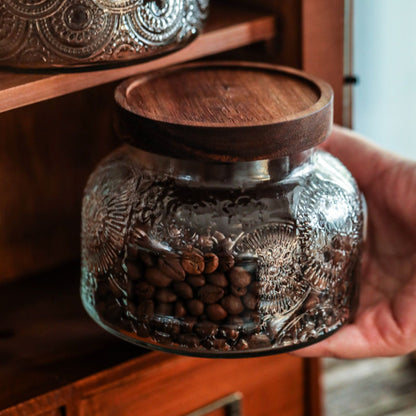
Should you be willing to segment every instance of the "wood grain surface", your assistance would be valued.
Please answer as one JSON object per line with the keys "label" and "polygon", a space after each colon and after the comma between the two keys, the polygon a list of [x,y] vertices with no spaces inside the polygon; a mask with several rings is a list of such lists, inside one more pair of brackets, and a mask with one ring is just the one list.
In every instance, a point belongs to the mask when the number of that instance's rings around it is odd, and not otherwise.
{"label": "wood grain surface", "polygon": [[187,64],[126,80],[116,90],[115,99],[122,109],[119,131],[122,138],[146,150],[176,157],[226,161],[271,159],[296,153],[318,145],[327,137],[332,125],[332,90],[327,83],[291,68],[248,62],[208,62]]}
{"label": "wood grain surface", "polygon": [[327,0],[302,0],[302,66],[305,71],[309,73],[320,77],[330,83],[335,92],[334,101],[334,118],[336,123],[342,124],[343,120],[343,98],[344,76],[344,0],[331,0],[330,8]]}
{"label": "wood grain surface", "polygon": [[80,416],[98,415],[103,416],[129,416],[135,414],[141,414],[149,416],[181,416],[197,410],[233,393],[242,393],[242,402],[243,414],[252,416],[263,415],[302,416],[304,412],[302,377],[302,362],[293,356],[278,356],[237,360],[206,360],[178,357],[174,357],[164,365],[149,366],[145,371],[138,372],[120,382],[113,382],[106,386],[101,385],[91,391],[91,387],[87,385],[88,396],[82,399]]}
{"label": "wood grain surface", "polygon": [[329,82],[335,93],[334,98],[334,118],[336,123],[342,124],[343,120],[344,54],[344,0],[232,0],[237,4],[244,3],[274,13],[276,17],[276,36],[270,48],[271,59],[275,62],[300,68]]}
{"label": "wood grain surface", "polygon": [[0,282],[56,266],[66,261],[78,258],[80,254],[80,224],[81,202],[84,187],[88,177],[99,160],[105,156],[119,144],[113,133],[112,123],[115,106],[113,98],[114,85],[110,84],[5,113],[0,114],[0,247]]}

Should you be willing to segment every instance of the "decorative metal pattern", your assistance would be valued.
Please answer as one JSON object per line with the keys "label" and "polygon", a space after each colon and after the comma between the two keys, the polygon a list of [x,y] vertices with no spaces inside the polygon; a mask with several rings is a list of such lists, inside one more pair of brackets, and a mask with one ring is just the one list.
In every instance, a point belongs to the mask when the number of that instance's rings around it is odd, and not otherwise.
{"label": "decorative metal pattern", "polygon": [[203,22],[207,18],[208,0],[5,0],[0,7],[0,65],[37,68],[46,67],[85,66],[102,63],[115,63],[127,60],[148,58],[183,46],[190,41],[200,32]]}
{"label": "decorative metal pattern", "polygon": [[299,253],[298,239],[296,233],[294,223],[273,223],[258,228],[252,232],[242,235],[236,243],[234,250],[238,258],[248,255],[254,256],[257,260],[257,280],[259,284],[259,300],[258,311],[264,315],[276,315],[283,316],[298,308],[306,298],[310,288],[308,283],[302,278],[298,261]]}
{"label": "decorative metal pattern", "polygon": [[82,220],[82,229],[83,261],[90,272],[101,275],[112,271],[125,243],[131,209],[130,203],[135,187],[135,178],[133,172],[126,165],[118,178],[112,176],[109,169],[100,170],[99,175],[94,177],[101,183],[88,187],[88,195],[84,199],[82,211],[84,219],[89,217],[89,221]]}
{"label": "decorative metal pattern", "polygon": [[[351,256],[355,257],[361,240],[362,208],[358,190],[353,188],[353,193],[347,188],[325,178],[312,177],[308,179],[300,195],[297,211],[297,220],[299,228],[300,240],[305,257],[304,268],[304,274],[309,283],[317,290],[331,290],[347,278],[347,270],[351,260]],[[324,154],[319,154],[316,160],[318,167],[332,161]],[[350,175],[345,169],[344,177],[353,183]],[[334,164],[335,159],[331,158]]]}

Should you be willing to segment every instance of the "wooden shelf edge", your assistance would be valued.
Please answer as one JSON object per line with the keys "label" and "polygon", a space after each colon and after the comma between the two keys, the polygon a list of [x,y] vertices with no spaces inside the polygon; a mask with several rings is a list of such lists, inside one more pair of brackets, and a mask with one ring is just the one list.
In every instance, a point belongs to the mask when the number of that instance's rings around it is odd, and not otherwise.
{"label": "wooden shelf edge", "polygon": [[235,15],[232,25],[224,27],[209,29],[187,47],[175,53],[156,60],[141,64],[113,69],[76,73],[55,74],[51,75],[6,73],[0,74],[0,113],[86,89],[128,77],[133,75],[150,71],[219,53],[245,46],[258,42],[272,39],[275,35],[275,16],[256,13],[248,14],[246,10],[241,16],[240,22],[236,22]]}

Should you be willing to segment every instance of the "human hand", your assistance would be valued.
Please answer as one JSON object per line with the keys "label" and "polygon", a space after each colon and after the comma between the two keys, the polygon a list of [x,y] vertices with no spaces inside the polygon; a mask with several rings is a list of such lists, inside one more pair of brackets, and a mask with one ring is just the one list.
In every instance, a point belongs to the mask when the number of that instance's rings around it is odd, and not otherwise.
{"label": "human hand", "polygon": [[362,270],[360,280],[360,303],[354,322],[344,327],[327,339],[310,347],[293,352],[294,356],[313,357],[323,356],[350,359],[381,356],[397,356],[416,350],[416,162],[405,160],[382,150],[371,144],[352,131],[335,126],[330,137],[321,147],[342,161],[355,178],[366,199],[368,207],[368,232],[363,254]]}

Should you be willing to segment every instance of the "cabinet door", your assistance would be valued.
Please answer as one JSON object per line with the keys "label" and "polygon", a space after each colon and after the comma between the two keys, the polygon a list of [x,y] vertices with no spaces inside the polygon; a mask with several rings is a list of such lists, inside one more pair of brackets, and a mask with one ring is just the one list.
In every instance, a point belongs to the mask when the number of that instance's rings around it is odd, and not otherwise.
{"label": "cabinet door", "polygon": [[180,357],[176,357],[164,365],[146,369],[119,381],[84,394],[80,404],[80,415],[85,416],[99,415],[104,416],[133,416],[137,415],[156,416],[183,416],[187,415],[198,416],[237,415],[262,416],[276,415],[283,416],[300,416],[304,414],[304,381],[302,360],[288,355],[280,355],[269,357],[232,360],[206,360]]}

